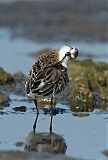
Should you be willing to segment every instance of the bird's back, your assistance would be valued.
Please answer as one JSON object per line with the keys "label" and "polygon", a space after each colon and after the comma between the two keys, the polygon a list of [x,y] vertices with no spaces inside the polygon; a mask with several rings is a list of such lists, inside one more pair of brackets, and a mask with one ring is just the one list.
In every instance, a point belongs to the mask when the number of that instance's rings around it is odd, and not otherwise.
{"label": "bird's back", "polygon": [[[26,91],[28,95],[38,97],[36,96],[43,96],[41,97],[47,96],[51,96],[52,94],[56,94],[55,95],[61,92],[65,87],[68,81],[69,81],[67,73],[67,69],[64,67],[62,65],[59,61],[58,52],[57,50],[53,50],[55,51],[48,52],[43,54],[39,57],[37,62],[34,64],[29,72],[29,73],[26,85]],[[31,94],[32,91],[32,95]]]}
{"label": "bird's back", "polygon": [[44,68],[50,65],[54,65],[55,63],[59,62],[59,57],[58,52],[60,51],[56,50],[52,50],[47,52],[46,52],[41,55],[38,60],[39,66],[42,68]]}

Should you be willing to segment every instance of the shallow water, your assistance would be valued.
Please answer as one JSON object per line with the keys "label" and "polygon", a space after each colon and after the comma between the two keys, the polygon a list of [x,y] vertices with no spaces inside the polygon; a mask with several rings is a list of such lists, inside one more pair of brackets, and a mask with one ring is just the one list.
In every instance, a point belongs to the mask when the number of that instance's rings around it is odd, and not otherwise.
{"label": "shallow water", "polygon": [[[56,141],[59,139],[59,136],[63,138],[61,140],[66,142],[61,145],[67,145],[66,154],[67,155],[75,157],[103,160],[105,159],[102,153],[103,150],[108,149],[108,139],[107,135],[108,129],[108,118],[107,111],[103,111],[96,109],[87,116],[82,118],[78,116],[74,116],[74,115],[69,109],[69,105],[62,105],[59,103],[56,107],[64,108],[69,112],[61,114],[57,114],[53,119],[53,132],[57,134],[58,139]],[[35,120],[36,113],[33,109],[34,107],[34,103],[26,101],[26,97],[23,97],[15,95],[10,95],[11,101],[10,106],[0,110],[4,112],[4,114],[0,114],[0,150],[24,150],[25,146],[28,142],[28,140],[32,139],[32,130],[33,124]],[[59,48],[64,43],[53,43],[49,44],[45,43],[36,43],[25,40],[19,39],[12,40],[10,37],[9,31],[4,29],[0,29],[0,66],[4,68],[8,71],[12,73],[20,70],[24,73],[27,74],[29,68],[36,60],[29,56],[30,52],[31,53],[47,47],[54,48]],[[89,52],[89,57],[94,59],[96,60],[100,60],[108,62],[108,59],[106,59],[107,51],[107,44],[102,43],[98,43],[94,44],[82,42],[77,42],[72,45],[76,44],[83,56],[79,56],[79,59],[86,58],[88,57],[87,53]],[[40,138],[42,133],[46,133],[48,136],[49,132],[50,115],[45,115],[41,113],[38,120],[37,133],[40,133]],[[15,112],[12,108],[19,106],[27,106],[27,112]],[[23,145],[18,147],[16,144],[18,142],[23,142]]]}

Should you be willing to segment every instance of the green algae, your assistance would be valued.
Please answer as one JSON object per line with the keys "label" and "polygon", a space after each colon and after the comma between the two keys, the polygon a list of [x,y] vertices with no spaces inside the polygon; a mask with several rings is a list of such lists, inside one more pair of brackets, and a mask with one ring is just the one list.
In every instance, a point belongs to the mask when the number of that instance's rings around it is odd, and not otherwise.
{"label": "green algae", "polygon": [[0,67],[0,85],[8,85],[15,84],[14,78],[13,78],[11,74],[6,72],[3,68]]}
{"label": "green algae", "polygon": [[108,150],[105,150],[102,152],[104,156],[108,157]]}
{"label": "green algae", "polygon": [[78,61],[76,60],[71,62],[70,61],[68,73],[69,72],[70,83],[69,103],[72,111],[77,112],[90,112],[94,110],[94,107],[97,107],[105,110],[107,105],[108,105],[108,64],[101,62],[93,62],[92,60],[88,60]]}
{"label": "green algae", "polygon": [[0,106],[5,106],[3,105],[9,104],[10,98],[9,100],[9,96],[5,94],[0,92]]}

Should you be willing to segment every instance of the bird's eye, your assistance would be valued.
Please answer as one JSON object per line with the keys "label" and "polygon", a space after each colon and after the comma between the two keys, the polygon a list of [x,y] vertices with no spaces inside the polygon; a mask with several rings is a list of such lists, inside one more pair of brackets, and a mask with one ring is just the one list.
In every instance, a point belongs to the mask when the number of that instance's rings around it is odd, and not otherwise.
{"label": "bird's eye", "polygon": [[73,47],[70,48],[73,49]]}

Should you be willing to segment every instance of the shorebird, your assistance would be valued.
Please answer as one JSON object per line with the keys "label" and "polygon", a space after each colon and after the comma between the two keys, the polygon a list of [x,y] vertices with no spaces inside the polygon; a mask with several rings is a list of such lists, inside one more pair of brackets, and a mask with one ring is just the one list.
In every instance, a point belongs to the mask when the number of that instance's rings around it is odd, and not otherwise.
{"label": "shorebird", "polygon": [[[51,109],[52,107],[53,98],[64,90],[67,85],[69,81],[68,72],[67,74],[68,63],[70,60],[75,59],[78,55],[78,49],[73,46],[68,46],[66,45],[60,48],[62,49],[59,50],[54,50],[43,53],[38,59],[36,63],[34,64],[33,65],[29,72],[27,80],[25,87],[26,92],[28,96],[33,98],[36,108],[37,112],[37,116],[38,118],[39,112],[37,104],[37,98],[51,98]],[[50,128],[50,133],[52,129],[52,117],[51,119]],[[34,131],[36,127],[36,124],[34,124]],[[37,122],[37,118],[36,119]]]}

